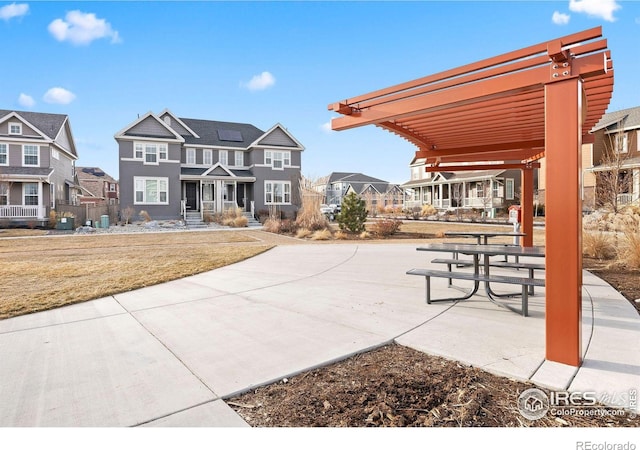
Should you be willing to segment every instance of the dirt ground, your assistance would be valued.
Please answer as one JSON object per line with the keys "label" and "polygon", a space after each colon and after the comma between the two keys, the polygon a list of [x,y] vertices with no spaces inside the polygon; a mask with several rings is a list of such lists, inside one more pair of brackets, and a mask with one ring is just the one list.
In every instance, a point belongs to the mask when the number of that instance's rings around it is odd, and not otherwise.
{"label": "dirt ground", "polygon": [[[580,415],[547,414],[544,418],[533,421],[521,416],[517,407],[519,394],[535,385],[494,375],[479,369],[393,344],[367,353],[266,386],[228,400],[227,403],[253,427],[640,427],[640,418],[627,412],[603,407],[598,409],[612,414]],[[610,268],[596,260],[585,259],[584,265],[621,292],[640,311],[640,306],[633,300],[640,299],[639,272]]]}

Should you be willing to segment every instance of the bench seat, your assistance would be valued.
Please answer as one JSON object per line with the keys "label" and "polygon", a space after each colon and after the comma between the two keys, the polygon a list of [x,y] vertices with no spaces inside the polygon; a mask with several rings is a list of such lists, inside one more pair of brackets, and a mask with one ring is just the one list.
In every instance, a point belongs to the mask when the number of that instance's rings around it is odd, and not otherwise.
{"label": "bench seat", "polygon": [[466,280],[478,282],[522,285],[522,315],[526,317],[528,314],[528,287],[535,286],[545,286],[545,280],[532,278],[520,277],[515,277],[500,275],[489,275],[464,272],[455,272],[427,269],[420,269],[414,268],[405,273],[409,275],[424,276],[426,281],[426,301],[428,304],[439,301],[452,301],[464,299],[470,297],[439,299],[431,299],[430,286],[430,281],[431,277]]}

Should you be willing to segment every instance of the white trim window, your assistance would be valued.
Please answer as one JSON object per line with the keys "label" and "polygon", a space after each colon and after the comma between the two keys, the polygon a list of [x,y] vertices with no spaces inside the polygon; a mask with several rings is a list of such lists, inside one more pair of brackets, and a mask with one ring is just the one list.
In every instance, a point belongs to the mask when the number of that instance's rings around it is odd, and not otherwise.
{"label": "white trim window", "polygon": [[142,160],[145,165],[158,165],[160,160],[166,161],[168,158],[168,151],[166,143],[140,142],[134,142],[134,159]]}
{"label": "white trim window", "polygon": [[23,205],[35,206],[39,205],[39,192],[38,183],[23,183]]}
{"label": "white trim window", "polygon": [[168,178],[135,177],[134,178],[134,204],[168,204]]}
{"label": "white trim window", "polygon": [[2,165],[7,166],[8,164],[8,146],[9,145],[0,143],[0,165]]}
{"label": "white trim window", "polygon": [[195,165],[196,163],[196,152],[195,148],[187,148],[186,151],[186,164]]}
{"label": "white trim window", "polygon": [[267,150],[265,153],[265,164],[271,167],[276,170],[282,170],[286,167],[289,167],[291,164],[291,159],[290,152],[286,151],[271,151]]}
{"label": "white trim window", "polygon": [[204,149],[203,152],[203,164],[209,166],[213,165],[213,151],[210,149]]}
{"label": "white trim window", "polygon": [[514,187],[514,179],[508,177],[505,181],[506,199],[509,200],[513,200],[515,196]]}
{"label": "white trim window", "polygon": [[227,166],[228,164],[228,151],[226,150],[219,150],[219,163],[222,165]]}
{"label": "white trim window", "polygon": [[236,167],[240,167],[244,166],[244,153],[241,151],[235,151],[235,165]]}
{"label": "white trim window", "polygon": [[291,182],[287,181],[265,181],[265,205],[287,204],[291,204]]}
{"label": "white trim window", "polygon": [[9,122],[8,127],[9,135],[22,135],[22,124],[18,122]]}
{"label": "white trim window", "polygon": [[0,206],[4,206],[8,205],[9,197],[9,184],[7,183],[0,183]]}
{"label": "white trim window", "polygon": [[23,166],[35,167],[39,166],[39,145],[24,144],[23,147]]}

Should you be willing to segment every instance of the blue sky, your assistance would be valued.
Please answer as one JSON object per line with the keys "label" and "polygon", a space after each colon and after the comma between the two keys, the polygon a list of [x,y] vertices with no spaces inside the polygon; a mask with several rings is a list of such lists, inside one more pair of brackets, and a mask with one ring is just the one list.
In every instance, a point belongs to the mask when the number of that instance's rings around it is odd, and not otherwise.
{"label": "blue sky", "polygon": [[340,100],[600,25],[612,51],[615,75],[614,95],[608,111],[640,106],[640,90],[637,84],[640,72],[640,2],[608,0],[547,1],[277,2],[156,2],[114,2],[0,1],[0,40],[4,45],[3,69],[0,73],[0,108],[69,114],[79,153],[78,166],[97,166],[118,177],[117,145],[112,136],[145,112],[169,109],[180,117],[251,123],[264,130],[280,122],[305,146],[302,174],[315,178],[336,171],[356,171],[397,183],[407,181],[415,147],[387,132],[372,126],[338,132],[328,131],[328,123],[335,114],[327,110],[327,105]]}

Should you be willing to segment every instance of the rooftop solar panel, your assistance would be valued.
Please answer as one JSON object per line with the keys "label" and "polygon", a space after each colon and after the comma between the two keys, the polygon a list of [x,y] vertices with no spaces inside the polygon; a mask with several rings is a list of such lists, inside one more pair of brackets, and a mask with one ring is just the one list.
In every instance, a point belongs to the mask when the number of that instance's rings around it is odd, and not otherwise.
{"label": "rooftop solar panel", "polygon": [[242,135],[240,131],[232,130],[218,129],[217,131],[219,140],[222,141],[239,142],[243,141]]}

